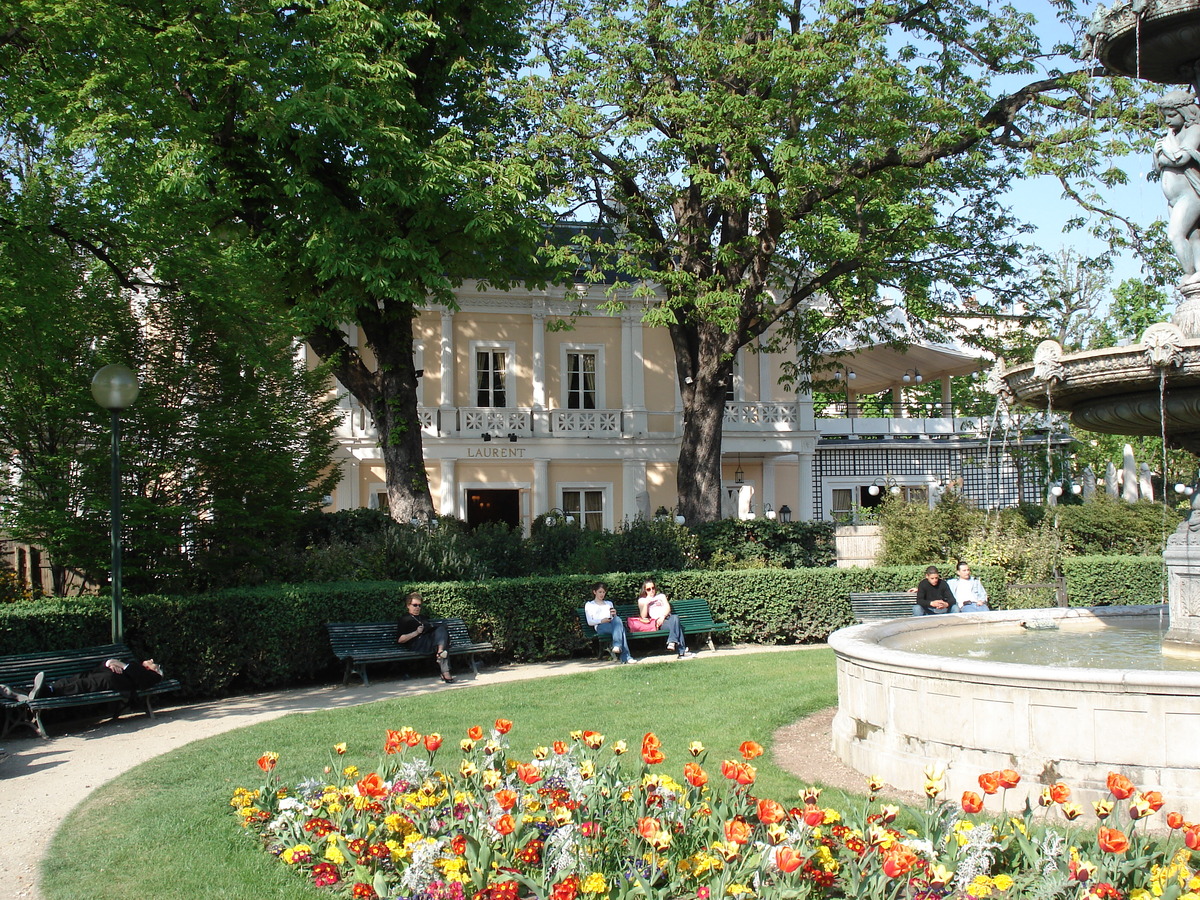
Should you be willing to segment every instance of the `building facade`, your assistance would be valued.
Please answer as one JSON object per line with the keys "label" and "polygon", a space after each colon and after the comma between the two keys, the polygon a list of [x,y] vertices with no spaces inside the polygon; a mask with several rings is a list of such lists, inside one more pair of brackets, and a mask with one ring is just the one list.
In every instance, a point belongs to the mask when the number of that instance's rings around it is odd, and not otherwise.
{"label": "building facade", "polygon": [[[494,291],[467,284],[458,294],[459,310],[429,309],[414,324],[416,366],[421,372],[418,401],[427,471],[436,510],[473,524],[497,520],[528,529],[534,517],[559,509],[587,528],[612,529],[636,517],[674,511],[682,404],[668,330],[644,325],[642,301],[629,296],[621,314],[602,311],[603,288],[573,297],[528,290]],[[1011,444],[988,432],[994,417],[964,414],[952,404],[951,379],[976,375],[981,365],[976,356],[948,348],[914,345],[902,353],[887,347],[864,348],[839,362],[847,389],[837,397],[783,387],[781,355],[743,348],[736,361],[725,409],[723,440],[723,501],[727,516],[785,515],[795,520],[857,520],[890,493],[932,501],[949,485],[984,507],[1042,500],[1044,484],[1021,476]],[[338,433],[343,480],[330,499],[330,510],[386,505],[383,467],[370,414],[339,386],[342,418]],[[916,411],[903,401],[913,382],[942,384],[941,401]],[[892,388],[890,407],[866,406],[858,398]]]}

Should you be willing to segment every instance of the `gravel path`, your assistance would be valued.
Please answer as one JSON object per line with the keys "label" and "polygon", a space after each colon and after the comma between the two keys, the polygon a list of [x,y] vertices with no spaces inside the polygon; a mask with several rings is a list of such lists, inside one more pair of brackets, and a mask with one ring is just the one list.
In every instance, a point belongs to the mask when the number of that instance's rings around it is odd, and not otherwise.
{"label": "gravel path", "polygon": [[[41,900],[38,884],[41,862],[58,827],[72,808],[94,789],[148,759],[200,739],[292,713],[352,706],[406,694],[410,695],[566,674],[610,665],[593,661],[571,661],[489,668],[476,675],[460,676],[455,686],[447,689],[435,678],[379,682],[366,687],[323,686],[292,691],[239,697],[188,706],[166,707],[152,720],[143,715],[130,715],[116,722],[72,727],[71,731],[42,741],[24,730],[4,742],[10,756],[0,764],[0,816],[6,839],[0,841],[0,899]],[[806,781],[822,783],[857,792],[863,791],[864,779],[832,756],[829,725],[834,711],[828,710],[777,731],[771,751],[780,765]],[[721,649],[720,655],[742,652],[803,652],[805,648],[789,647],[767,648]]]}

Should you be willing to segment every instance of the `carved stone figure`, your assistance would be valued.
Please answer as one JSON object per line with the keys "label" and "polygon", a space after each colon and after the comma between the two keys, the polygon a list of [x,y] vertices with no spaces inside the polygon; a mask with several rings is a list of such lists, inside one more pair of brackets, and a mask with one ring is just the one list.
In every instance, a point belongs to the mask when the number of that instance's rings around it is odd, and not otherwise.
{"label": "carved stone figure", "polygon": [[1168,129],[1155,143],[1153,159],[1154,173],[1160,181],[1169,207],[1168,237],[1184,273],[1182,284],[1200,282],[1200,107],[1191,93],[1174,89],[1155,101]]}

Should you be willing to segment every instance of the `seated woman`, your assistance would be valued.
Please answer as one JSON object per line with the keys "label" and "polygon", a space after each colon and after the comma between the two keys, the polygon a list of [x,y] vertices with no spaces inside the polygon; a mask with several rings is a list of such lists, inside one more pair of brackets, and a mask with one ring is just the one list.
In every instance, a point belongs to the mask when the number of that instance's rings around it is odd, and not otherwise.
{"label": "seated woman", "polygon": [[687,650],[682,625],[678,616],[672,613],[670,604],[665,594],[658,592],[654,579],[649,579],[644,582],[637,600],[641,616],[629,618],[628,622],[630,631],[648,632],[664,629],[668,632],[667,649],[676,651],[679,659],[693,658],[694,654]]}
{"label": "seated woman", "polygon": [[433,625],[421,615],[423,596],[415,591],[408,594],[406,600],[406,611],[399,620],[397,642],[407,649],[419,653],[433,654],[438,662],[442,682],[452,683],[456,680],[450,673],[448,646],[448,630],[444,624]]}

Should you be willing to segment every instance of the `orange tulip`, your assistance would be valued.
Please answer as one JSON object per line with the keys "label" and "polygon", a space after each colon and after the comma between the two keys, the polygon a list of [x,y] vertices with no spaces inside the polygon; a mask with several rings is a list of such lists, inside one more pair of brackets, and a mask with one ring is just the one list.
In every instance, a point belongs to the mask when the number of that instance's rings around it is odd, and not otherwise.
{"label": "orange tulip", "polygon": [[702,767],[698,763],[690,762],[685,764],[683,769],[685,778],[689,784],[699,789],[708,783],[708,776]]}
{"label": "orange tulip", "polygon": [[768,825],[783,821],[787,815],[786,811],[782,805],[776,801],[768,799],[759,799],[757,806],[757,817],[761,823]]}
{"label": "orange tulip", "polygon": [[540,769],[533,764],[519,763],[516,768],[517,777],[527,784],[532,785],[542,780],[542,774]]}
{"label": "orange tulip", "polygon": [[443,742],[442,736],[437,733],[432,733],[425,736],[424,743],[426,750],[431,753],[435,752],[439,749]]}
{"label": "orange tulip", "polygon": [[1007,789],[1015,788],[1022,778],[1015,770],[1009,769],[1003,769],[998,774],[998,780],[1000,787]]}
{"label": "orange tulip", "polygon": [[992,795],[998,792],[1000,781],[999,772],[991,772],[978,775],[978,784],[985,794]]}
{"label": "orange tulip", "polygon": [[584,731],[582,734],[582,739],[585,745],[591,749],[599,749],[603,744],[605,739],[604,735],[594,731]]}
{"label": "orange tulip", "polygon": [[405,743],[410,747],[414,747],[422,743],[423,736],[410,727],[406,726],[400,730],[401,736]]}
{"label": "orange tulip", "polygon": [[385,754],[392,755],[401,752],[404,746],[403,736],[399,730],[386,730],[384,750]]}
{"label": "orange tulip", "polygon": [[642,757],[645,763],[649,765],[654,765],[663,762],[665,757],[661,749],[661,742],[652,732],[645,734],[642,745]]}
{"label": "orange tulip", "polygon": [[279,758],[279,754],[275,752],[268,752],[260,756],[256,762],[259,768],[266,772],[270,772],[276,767]]}
{"label": "orange tulip", "polygon": [[1169,811],[1166,817],[1166,821],[1170,829],[1177,830],[1185,826],[1186,823],[1181,813],[1174,811]]}
{"label": "orange tulip", "polygon": [[824,810],[817,806],[813,805],[806,805],[803,811],[802,817],[805,824],[811,827],[815,827],[820,825],[824,822],[825,816]]}
{"label": "orange tulip", "polygon": [[1071,790],[1065,783],[1059,782],[1050,786],[1049,790],[1051,799],[1054,803],[1059,804],[1066,802],[1069,798],[1071,794]]}
{"label": "orange tulip", "polygon": [[515,820],[510,814],[505,813],[492,822],[493,827],[502,835],[506,836],[512,833],[515,829]]}
{"label": "orange tulip", "polygon": [[1102,850],[1109,853],[1123,853],[1128,849],[1130,842],[1128,836],[1120,830],[1106,827],[1099,827],[1097,834],[1097,842]]}
{"label": "orange tulip", "polygon": [[1184,831],[1184,844],[1192,851],[1200,850],[1200,825],[1187,825]]}
{"label": "orange tulip", "polygon": [[920,860],[911,849],[901,844],[896,844],[883,851],[883,871],[890,878],[897,878],[907,874],[913,865]]}
{"label": "orange tulip", "polygon": [[511,811],[515,805],[518,798],[514,791],[506,789],[495,791],[494,797],[499,807],[506,812]]}
{"label": "orange tulip", "polygon": [[360,797],[377,798],[385,796],[387,792],[382,779],[377,773],[372,773],[358,781],[356,786]]}
{"label": "orange tulip", "polygon": [[1120,800],[1126,799],[1133,794],[1136,789],[1130,780],[1121,774],[1110,772],[1107,778],[1107,787],[1109,791],[1115,799]]}
{"label": "orange tulip", "polygon": [[467,734],[469,739],[475,741],[482,739],[484,733],[482,726],[478,726],[469,727]]}
{"label": "orange tulip", "polygon": [[640,836],[656,849],[661,850],[665,849],[671,842],[670,834],[664,830],[661,823],[658,819],[650,817],[642,817],[637,820],[636,830]]}
{"label": "orange tulip", "polygon": [[764,751],[762,747],[758,743],[751,741],[745,741],[739,746],[739,751],[744,759],[748,761],[752,760],[762,755]]}
{"label": "orange tulip", "polygon": [[749,841],[752,833],[752,827],[740,816],[724,824],[724,832],[727,841],[734,844],[743,845]]}
{"label": "orange tulip", "polygon": [[975,814],[982,811],[984,804],[983,798],[977,793],[973,791],[967,791],[963,793],[961,804],[964,811],[969,814]]}
{"label": "orange tulip", "polygon": [[497,732],[501,735],[509,733],[513,727],[513,723],[509,720],[501,718],[495,719],[494,727]]}
{"label": "orange tulip", "polygon": [[661,742],[653,732],[649,732],[644,735],[642,746],[643,752],[650,748],[661,748]]}
{"label": "orange tulip", "polygon": [[804,856],[793,848],[787,847],[779,847],[774,855],[776,865],[783,873],[792,873],[804,863]]}
{"label": "orange tulip", "polygon": [[1156,812],[1160,810],[1164,804],[1164,800],[1160,791],[1148,791],[1140,793],[1140,799],[1144,801],[1149,807],[1152,812]]}
{"label": "orange tulip", "polygon": [[562,741],[554,741],[552,747],[555,754],[560,755],[566,754],[568,750],[568,747],[566,743]]}

